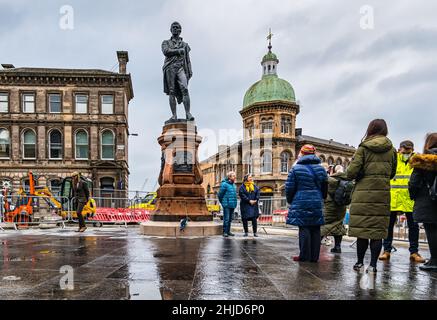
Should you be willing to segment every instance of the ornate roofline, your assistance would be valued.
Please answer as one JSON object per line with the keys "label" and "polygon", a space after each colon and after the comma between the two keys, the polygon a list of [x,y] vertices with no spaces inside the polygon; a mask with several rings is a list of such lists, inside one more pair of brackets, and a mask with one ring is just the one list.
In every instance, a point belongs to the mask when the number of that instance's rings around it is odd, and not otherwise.
{"label": "ornate roofline", "polygon": [[0,85],[17,86],[62,86],[67,85],[90,86],[97,86],[126,87],[128,92],[129,100],[131,100],[134,96],[132,82],[130,74],[121,74],[98,70],[51,69],[30,69],[22,68],[24,69],[10,70],[0,70]]}
{"label": "ornate roofline", "polygon": [[297,116],[300,111],[300,107],[298,103],[279,100],[276,100],[272,101],[268,101],[258,102],[248,106],[243,109],[239,111],[242,117],[244,118],[250,115],[260,112],[265,112],[267,108],[268,109],[273,109],[278,110],[282,109],[286,111],[295,111]]}

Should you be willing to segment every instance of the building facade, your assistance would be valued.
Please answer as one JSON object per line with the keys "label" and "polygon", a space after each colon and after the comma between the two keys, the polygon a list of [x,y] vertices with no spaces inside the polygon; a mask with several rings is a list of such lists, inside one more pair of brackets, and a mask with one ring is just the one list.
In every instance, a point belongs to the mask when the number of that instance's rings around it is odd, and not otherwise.
{"label": "building facade", "polygon": [[120,51],[117,54],[119,65],[119,73],[101,70],[29,68],[16,68],[12,65],[2,64],[4,70],[0,70],[0,184],[10,185],[15,192],[21,186],[25,187],[28,182],[27,177],[28,171],[32,171],[37,178],[37,185],[51,187],[55,192],[63,178],[70,176],[74,171],[78,171],[93,181],[94,188],[103,192],[112,193],[116,190],[127,190],[129,173],[128,160],[128,106],[134,94],[130,74],[125,73],[128,60],[128,52]]}
{"label": "building facade", "polygon": [[296,128],[296,118],[300,111],[300,106],[296,99],[294,90],[290,83],[278,77],[277,72],[279,61],[269,45],[269,50],[262,60],[262,79],[251,86],[246,93],[240,113],[243,122],[244,136],[242,140],[231,146],[220,146],[217,153],[200,163],[204,177],[204,188],[211,198],[219,189],[221,181],[225,178],[228,171],[235,171],[237,175],[237,183],[241,185],[244,175],[251,173],[255,181],[261,190],[261,196],[277,198],[282,200],[275,201],[270,205],[277,209],[284,207],[285,183],[289,172],[299,153],[301,147],[306,144],[312,144],[317,148],[317,156],[330,165],[339,164],[347,167],[355,151],[354,147],[331,140],[322,139],[304,135],[301,128]]}

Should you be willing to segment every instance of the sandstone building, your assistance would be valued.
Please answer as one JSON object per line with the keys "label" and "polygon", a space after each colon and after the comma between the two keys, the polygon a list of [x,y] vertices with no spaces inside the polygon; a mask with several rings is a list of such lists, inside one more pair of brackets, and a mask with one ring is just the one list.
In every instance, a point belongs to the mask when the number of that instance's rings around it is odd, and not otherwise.
{"label": "sandstone building", "polygon": [[69,176],[75,171],[79,171],[92,180],[95,188],[94,196],[112,195],[116,190],[127,190],[129,173],[128,162],[128,106],[134,94],[130,74],[126,74],[126,65],[129,60],[127,52],[120,50],[117,54],[119,65],[119,73],[101,70],[84,69],[17,68],[9,64],[2,64],[3,68],[0,72],[0,184],[10,184],[14,191],[27,183],[27,172],[31,169],[38,178],[37,184],[41,186],[50,186],[56,192],[62,178]]}
{"label": "sandstone building", "polygon": [[274,207],[284,207],[285,183],[292,165],[295,161],[301,147],[305,144],[313,144],[317,149],[317,154],[323,162],[330,164],[340,164],[347,167],[355,151],[354,147],[334,141],[303,135],[302,129],[296,127],[296,118],[300,111],[300,106],[296,99],[294,90],[290,83],[277,76],[278,59],[269,46],[269,50],[262,60],[262,79],[251,86],[245,94],[242,108],[240,112],[243,121],[244,139],[231,146],[220,146],[218,152],[201,163],[204,180],[203,184],[210,198],[219,190],[221,181],[226,177],[226,173],[232,170],[237,173],[237,184],[241,184],[245,174],[252,173],[255,181],[260,188],[263,197],[273,197],[281,200],[272,202]]}

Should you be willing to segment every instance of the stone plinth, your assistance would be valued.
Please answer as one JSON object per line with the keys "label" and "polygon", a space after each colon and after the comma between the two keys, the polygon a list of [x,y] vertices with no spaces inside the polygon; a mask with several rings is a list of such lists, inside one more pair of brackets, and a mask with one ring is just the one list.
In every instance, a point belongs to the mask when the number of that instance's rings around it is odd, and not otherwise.
{"label": "stone plinth", "polygon": [[140,224],[140,233],[144,235],[154,236],[171,237],[190,237],[197,236],[201,237],[210,236],[221,235],[223,231],[223,225],[212,221],[206,222],[199,222],[189,221],[186,227],[183,231],[180,231],[180,223],[178,222],[149,221]]}
{"label": "stone plinth", "polygon": [[202,185],[203,179],[198,158],[198,148],[202,140],[197,134],[197,128],[193,122],[182,120],[177,120],[173,121],[169,121],[164,125],[162,134],[158,139],[162,151],[161,164],[161,169],[158,182],[160,186],[157,192],[156,210],[151,214],[151,221],[174,222],[178,222],[187,216],[191,222],[198,221],[212,221],[212,214],[208,212],[205,197],[205,193]]}

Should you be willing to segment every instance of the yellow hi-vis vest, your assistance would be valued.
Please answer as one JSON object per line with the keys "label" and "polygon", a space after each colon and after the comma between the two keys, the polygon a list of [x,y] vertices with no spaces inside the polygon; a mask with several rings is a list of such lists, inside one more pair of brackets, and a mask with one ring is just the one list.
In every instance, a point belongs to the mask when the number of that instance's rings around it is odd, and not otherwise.
{"label": "yellow hi-vis vest", "polygon": [[410,197],[408,188],[408,184],[413,170],[414,169],[410,167],[409,163],[404,161],[402,154],[398,153],[397,156],[397,166],[396,175],[391,181],[391,211],[413,212],[414,202]]}

